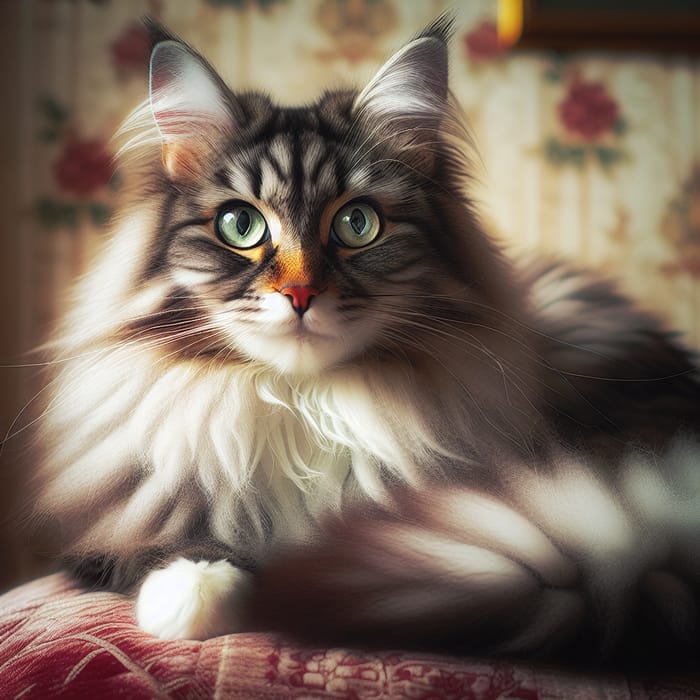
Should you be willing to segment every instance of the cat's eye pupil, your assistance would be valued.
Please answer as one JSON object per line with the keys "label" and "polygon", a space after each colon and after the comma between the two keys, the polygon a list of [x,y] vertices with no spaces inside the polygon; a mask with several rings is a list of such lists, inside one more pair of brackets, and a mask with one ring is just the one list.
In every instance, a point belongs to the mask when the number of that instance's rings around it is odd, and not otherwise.
{"label": "cat's eye pupil", "polygon": [[362,202],[355,202],[342,207],[334,218],[332,226],[332,233],[336,243],[348,248],[361,248],[370,244],[378,237],[381,229],[379,216],[375,210],[370,204]]}
{"label": "cat's eye pupil", "polygon": [[259,211],[251,206],[242,204],[238,205],[228,205],[220,211],[215,220],[216,233],[223,242],[230,246],[241,249],[252,248],[262,244],[267,240],[269,235],[265,219]]}
{"label": "cat's eye pupil", "polygon": [[236,227],[238,232],[241,236],[245,236],[249,232],[250,226],[251,221],[249,213],[244,209],[240,213],[236,222]]}
{"label": "cat's eye pupil", "polygon": [[362,235],[366,226],[367,221],[365,216],[361,210],[356,207],[352,212],[349,221],[353,229],[357,235]]}

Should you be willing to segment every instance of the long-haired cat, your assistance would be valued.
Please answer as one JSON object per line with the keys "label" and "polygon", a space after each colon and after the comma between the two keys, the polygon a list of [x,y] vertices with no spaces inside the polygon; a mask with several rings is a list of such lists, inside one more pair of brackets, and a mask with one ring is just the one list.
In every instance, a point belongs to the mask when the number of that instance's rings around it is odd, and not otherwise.
{"label": "long-haired cat", "polygon": [[555,263],[514,264],[487,238],[466,192],[470,174],[468,138],[448,86],[447,45],[451,21],[443,17],[394,54],[362,91],[329,91],[308,107],[279,107],[265,94],[232,92],[196,50],[164,33],[152,51],[149,100],[125,122],[122,158],[128,185],[109,245],[77,291],[75,305],[56,338],[51,396],[41,420],[37,507],[59,538],[64,559],[79,575],[135,596],[137,620],[145,631],[167,638],[204,638],[241,629],[275,628],[335,643],[447,646],[499,654],[624,653],[641,640],[696,653],[700,572],[700,384],[692,357],[655,319],[639,310],[607,281]]}

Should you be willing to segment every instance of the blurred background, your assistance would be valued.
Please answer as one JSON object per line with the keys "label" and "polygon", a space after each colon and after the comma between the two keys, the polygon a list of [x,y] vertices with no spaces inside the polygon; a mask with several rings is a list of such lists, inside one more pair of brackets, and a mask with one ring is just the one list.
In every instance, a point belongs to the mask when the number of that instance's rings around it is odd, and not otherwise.
{"label": "blurred background", "polygon": [[14,436],[4,446],[0,476],[0,590],[33,573],[32,563],[11,507],[21,498],[16,489],[24,469],[20,440],[31,413],[23,409],[41,389],[36,367],[17,367],[35,360],[26,352],[42,342],[61,310],[66,291],[105,236],[120,177],[114,171],[112,134],[129,111],[147,95],[148,38],[139,18],[152,15],[204,53],[232,87],[264,89],[286,104],[312,100],[325,87],[362,84],[388,55],[448,7],[455,9],[457,30],[451,49],[451,85],[471,124],[478,150],[475,193],[490,231],[517,253],[531,249],[565,256],[619,277],[624,288],[684,333],[686,343],[700,349],[700,63],[683,42],[638,43],[621,52],[610,35],[602,49],[584,44],[562,52],[561,41],[544,42],[526,51],[507,47],[498,33],[499,3],[490,0],[0,0],[0,46],[3,85],[0,226],[0,433]]}

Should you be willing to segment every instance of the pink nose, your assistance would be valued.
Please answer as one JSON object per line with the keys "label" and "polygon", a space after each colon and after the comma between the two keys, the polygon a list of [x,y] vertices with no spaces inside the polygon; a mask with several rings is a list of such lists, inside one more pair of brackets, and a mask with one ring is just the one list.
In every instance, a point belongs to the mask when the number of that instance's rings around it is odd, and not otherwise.
{"label": "pink nose", "polygon": [[295,311],[301,316],[308,310],[312,299],[320,293],[316,288],[309,286],[289,286],[279,289],[281,293],[289,298]]}

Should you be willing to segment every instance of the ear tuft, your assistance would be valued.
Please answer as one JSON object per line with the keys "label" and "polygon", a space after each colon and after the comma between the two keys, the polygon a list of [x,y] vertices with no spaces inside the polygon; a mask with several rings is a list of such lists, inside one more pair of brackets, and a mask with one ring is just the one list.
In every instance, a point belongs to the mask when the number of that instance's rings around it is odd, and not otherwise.
{"label": "ear tuft", "polygon": [[150,42],[150,49],[153,50],[157,44],[168,40],[179,41],[179,38],[173,33],[165,27],[157,20],[150,16],[145,16],[142,21],[148,33]]}
{"label": "ear tuft", "polygon": [[453,13],[449,11],[444,13],[437,18],[419,34],[417,38],[434,38],[440,41],[446,45],[448,45],[454,33],[455,23],[455,18]]}
{"label": "ear tuft", "polygon": [[368,121],[399,129],[409,126],[415,130],[437,128],[445,113],[448,97],[448,58],[447,43],[453,23],[451,15],[443,15],[422,33],[392,56],[357,97],[353,106],[354,113]]}

